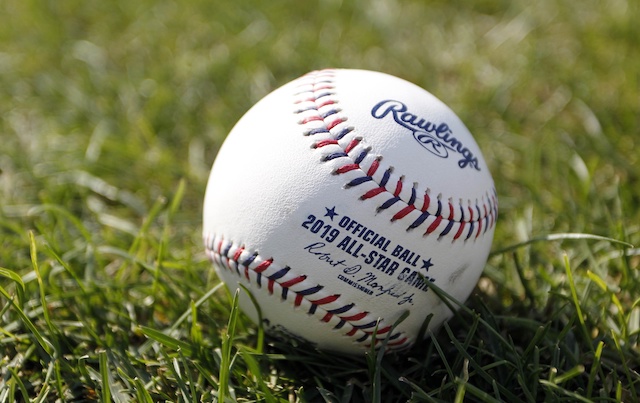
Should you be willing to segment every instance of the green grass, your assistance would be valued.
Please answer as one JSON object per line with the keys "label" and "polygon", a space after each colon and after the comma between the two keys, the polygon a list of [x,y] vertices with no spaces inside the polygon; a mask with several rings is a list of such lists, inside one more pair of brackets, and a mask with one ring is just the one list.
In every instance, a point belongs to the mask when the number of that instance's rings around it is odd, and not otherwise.
{"label": "green grass", "polygon": [[[415,1],[159,1],[3,0],[0,11],[0,401],[215,401],[326,401],[330,402],[461,401],[640,401],[640,151],[640,32],[638,2],[622,0],[604,1]],[[363,68],[388,72],[422,85],[452,107],[476,136],[493,173],[501,203],[492,256],[474,293],[453,319],[406,355],[357,359],[304,350],[266,337],[242,315],[211,269],[201,246],[201,209],[208,171],[227,132],[251,105],[274,88],[310,70],[325,67]]]}

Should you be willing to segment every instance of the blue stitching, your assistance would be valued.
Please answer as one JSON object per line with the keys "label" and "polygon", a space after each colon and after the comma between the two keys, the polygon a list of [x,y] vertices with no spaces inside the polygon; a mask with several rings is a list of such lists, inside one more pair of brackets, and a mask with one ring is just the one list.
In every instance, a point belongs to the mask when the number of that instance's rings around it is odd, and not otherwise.
{"label": "blue stitching", "polygon": [[344,127],[336,136],[336,140],[340,140],[345,136],[353,131],[355,129],[352,127]]}
{"label": "blue stitching", "polygon": [[290,267],[286,266],[284,268],[280,270],[268,277],[271,280],[277,280],[284,276],[290,271]]}
{"label": "blue stitching", "polygon": [[304,112],[317,109],[315,106],[309,106],[305,108],[296,109],[298,110],[294,111],[295,114],[299,114]]}
{"label": "blue stitching", "polygon": [[380,183],[380,187],[385,187],[386,189],[386,185],[390,177],[390,176],[392,169],[393,168],[388,168],[385,172],[382,179]]}
{"label": "blue stitching", "polygon": [[[256,258],[257,258],[258,254],[256,251],[253,255],[249,256],[246,260],[241,263],[244,266],[248,266],[253,263]],[[227,256],[226,254],[225,256]]]}
{"label": "blue stitching", "polygon": [[354,161],[355,163],[359,165],[361,163],[368,153],[369,150],[366,150],[366,149],[362,151]]}
{"label": "blue stitching", "polygon": [[439,236],[442,237],[447,235],[451,230],[455,221],[453,220],[449,220],[447,225],[445,229],[441,232]]}
{"label": "blue stitching", "polygon": [[366,176],[362,177],[356,178],[351,181],[344,186],[349,187],[357,186],[363,183],[373,180],[373,178],[369,176]]}
{"label": "blue stitching", "polygon": [[437,198],[438,208],[435,214],[437,216],[441,216],[442,208],[442,204],[439,198],[438,200]]}
{"label": "blue stitching", "polygon": [[305,133],[305,135],[306,135],[327,134],[331,132],[327,129],[323,127],[319,128],[316,128],[307,130]]}
{"label": "blue stitching", "polygon": [[[359,342],[363,342],[369,338],[371,336],[367,333],[365,333],[365,335],[355,341]],[[373,343],[373,340],[372,341]]]}
{"label": "blue stitching", "polygon": [[300,291],[296,292],[301,295],[306,296],[313,294],[319,291],[324,288],[324,286],[318,285],[317,286],[309,288],[305,290]]}
{"label": "blue stitching", "polygon": [[225,256],[228,256],[228,254],[230,250],[232,245],[231,244],[230,242],[228,245],[227,244],[221,254]]}
{"label": "blue stitching", "polygon": [[324,119],[339,112],[339,110],[337,109],[332,109],[322,114],[319,115]]}
{"label": "blue stitching", "polygon": [[360,325],[352,325],[356,328],[360,329],[364,329],[368,328],[375,327],[378,322],[379,321],[375,320],[371,322],[366,324]]}
{"label": "blue stitching", "polygon": [[351,304],[344,305],[343,307],[337,308],[333,310],[328,310],[329,313],[334,314],[341,314],[346,312],[352,308],[355,304],[353,303],[349,303]]}
{"label": "blue stitching", "polygon": [[338,158],[345,157],[349,156],[344,152],[334,152],[336,153],[329,154],[323,157],[323,161],[327,161],[332,160]]}
{"label": "blue stitching", "polygon": [[426,212],[426,211],[422,213],[420,217],[413,222],[408,228],[408,230],[414,229],[421,225],[430,215],[430,213]]}
{"label": "blue stitching", "polygon": [[412,187],[411,194],[409,201],[407,204],[409,205],[413,205],[417,197],[416,192],[416,191],[415,187]]}
{"label": "blue stitching", "polygon": [[320,94],[315,97],[316,100],[327,96],[333,95],[336,93],[332,92],[325,92]]}
{"label": "blue stitching", "polygon": [[386,209],[390,207],[398,201],[401,200],[399,199],[401,198],[396,196],[386,201],[380,206],[377,209],[378,213],[379,212]]}
{"label": "blue stitching", "polygon": [[468,240],[471,236],[473,232],[474,228],[474,223],[472,220],[470,223],[469,221],[470,227],[468,233],[465,239],[466,240]]}

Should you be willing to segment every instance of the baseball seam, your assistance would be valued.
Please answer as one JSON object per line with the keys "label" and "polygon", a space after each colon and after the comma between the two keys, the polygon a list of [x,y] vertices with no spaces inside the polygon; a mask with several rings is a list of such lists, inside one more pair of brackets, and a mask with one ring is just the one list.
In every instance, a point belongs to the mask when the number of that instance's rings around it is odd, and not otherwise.
{"label": "baseball seam", "polygon": [[266,259],[257,252],[251,252],[242,245],[212,234],[206,234],[204,240],[206,253],[209,259],[221,269],[225,269],[261,289],[265,286],[269,295],[276,297],[280,296],[281,301],[290,301],[295,309],[305,310],[307,314],[332,327],[333,330],[350,339],[364,348],[369,349],[374,342],[376,348],[380,347],[384,339],[389,337],[385,350],[396,351],[408,348],[413,344],[413,339],[402,332],[395,332],[388,336],[393,327],[368,312],[360,309],[353,303],[345,302],[341,295],[328,293],[323,285],[313,283],[304,275],[297,274],[290,267],[277,265],[273,258]]}
{"label": "baseball seam", "polygon": [[417,183],[407,186],[405,176],[396,174],[393,167],[383,163],[383,156],[375,154],[355,127],[348,125],[348,116],[343,115],[336,91],[334,70],[322,70],[309,73],[300,78],[294,97],[295,113],[299,118],[298,123],[303,127],[303,135],[314,137],[312,148],[323,150],[322,160],[326,162],[341,159],[345,162],[334,171],[334,175],[342,175],[350,172],[354,177],[345,184],[345,188],[363,187],[367,189],[358,197],[362,200],[378,198],[382,200],[377,209],[378,213],[386,210],[395,211],[389,221],[396,222],[412,220],[405,231],[412,231],[420,227],[425,227],[423,237],[437,232],[439,241],[448,236],[452,241],[477,239],[495,225],[498,208],[495,188],[486,191],[479,200],[455,201],[451,198],[445,199],[442,194],[432,195],[429,188],[419,192]]}

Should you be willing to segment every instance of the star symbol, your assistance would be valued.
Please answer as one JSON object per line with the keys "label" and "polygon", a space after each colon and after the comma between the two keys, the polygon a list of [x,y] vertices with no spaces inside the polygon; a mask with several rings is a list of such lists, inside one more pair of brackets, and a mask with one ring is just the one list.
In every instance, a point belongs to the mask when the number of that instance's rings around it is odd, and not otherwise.
{"label": "star symbol", "polygon": [[340,215],[335,212],[335,206],[331,208],[326,208],[325,206],[326,212],[325,217],[329,217],[331,220],[332,222],[334,217]]}
{"label": "star symbol", "polygon": [[429,268],[434,265],[431,263],[431,259],[425,260],[423,258],[422,262],[423,261],[421,269],[426,269],[424,270],[428,272]]}

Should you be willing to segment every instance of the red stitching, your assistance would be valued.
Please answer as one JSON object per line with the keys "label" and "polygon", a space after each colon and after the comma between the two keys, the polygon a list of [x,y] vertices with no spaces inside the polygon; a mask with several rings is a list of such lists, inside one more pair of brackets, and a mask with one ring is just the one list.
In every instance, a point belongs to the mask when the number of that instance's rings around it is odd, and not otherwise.
{"label": "red stitching", "polygon": [[346,335],[351,337],[355,335],[356,334],[358,329],[354,327],[354,328],[351,329]]}
{"label": "red stitching", "polygon": [[329,145],[338,145],[338,141],[333,139],[327,139],[319,141],[316,143],[314,145],[315,148],[320,148]]}
{"label": "red stitching", "polygon": [[322,121],[324,120],[321,116],[317,115],[319,116],[311,116],[307,117],[300,121],[300,124],[305,124],[314,121]]}
{"label": "red stitching", "polygon": [[428,227],[425,233],[425,235],[428,234],[430,234],[435,231],[440,224],[443,218],[441,217],[443,216],[436,216],[436,218],[434,222]]}
{"label": "red stitching", "polygon": [[424,200],[423,205],[421,209],[422,212],[426,212],[427,211],[430,204],[430,198],[429,193],[425,192],[424,196]]}
{"label": "red stitching", "polygon": [[332,85],[330,84],[325,84],[315,85],[314,83],[314,90],[319,90],[328,89],[332,89],[336,88]]}
{"label": "red stitching", "polygon": [[279,284],[284,288],[289,288],[305,280],[307,277],[306,275],[303,275],[290,280]]}
{"label": "red stitching", "polygon": [[345,153],[348,153],[360,143],[361,139],[358,139],[356,138],[349,143],[345,149],[344,148]]}
{"label": "red stitching", "polygon": [[351,316],[346,317],[342,317],[342,319],[349,321],[357,321],[363,319],[370,313],[365,311]]}
{"label": "red stitching", "polygon": [[378,158],[376,158],[373,162],[369,168],[369,169],[367,172],[367,176],[373,177],[372,176],[374,175],[378,168],[380,159]]}
{"label": "red stitching", "polygon": [[[336,103],[336,101],[332,100],[326,100],[322,102],[321,101],[318,105],[318,108],[321,108],[325,106],[332,105]],[[315,101],[315,98],[309,100],[312,102]]]}
{"label": "red stitching", "polygon": [[271,264],[273,260],[274,259],[267,259],[261,263],[253,270],[257,272],[257,273],[261,273],[267,269]]}
{"label": "red stitching", "polygon": [[[378,329],[376,332],[378,335],[388,333],[392,328],[391,326],[387,326],[381,329]],[[371,333],[373,333],[372,331]]]}
{"label": "red stitching", "polygon": [[234,255],[234,260],[238,260],[241,254],[244,250],[244,249],[245,248],[242,247],[238,248],[238,249]]}
{"label": "red stitching", "polygon": [[462,222],[461,222],[457,232],[456,233],[453,239],[456,240],[462,235],[464,228],[466,223],[464,221]]}
{"label": "red stitching", "polygon": [[352,170],[359,169],[360,169],[360,166],[357,164],[346,164],[348,165],[344,165],[336,170],[335,173],[337,174],[341,174]]}
{"label": "red stitching", "polygon": [[405,207],[397,213],[395,214],[391,220],[394,221],[404,218],[407,215],[412,211],[416,209],[415,206],[411,205],[409,205]]}
{"label": "red stitching", "polygon": [[[342,123],[347,120],[343,118],[339,118],[334,120],[328,124],[327,125],[327,129],[330,130],[332,129],[341,123]],[[323,120],[322,118],[319,120]]]}
{"label": "red stitching", "polygon": [[397,181],[395,190],[393,194],[397,198],[400,194],[402,190],[403,183],[402,182],[403,177],[402,177]]}
{"label": "red stitching", "polygon": [[335,294],[330,296],[329,296],[316,300],[309,300],[314,304],[319,305],[323,305],[331,303],[336,301],[340,296],[340,294]]}
{"label": "red stitching", "polygon": [[365,193],[365,194],[360,197],[360,199],[365,200],[373,197],[381,193],[386,191],[387,190],[383,187],[377,187],[379,188],[375,188]]}
{"label": "red stitching", "polygon": [[[401,346],[403,344],[407,342],[407,338],[406,337],[397,341],[391,342],[388,343],[388,346],[393,346],[393,347],[397,346]],[[380,339],[376,339],[376,344],[379,340]]]}

